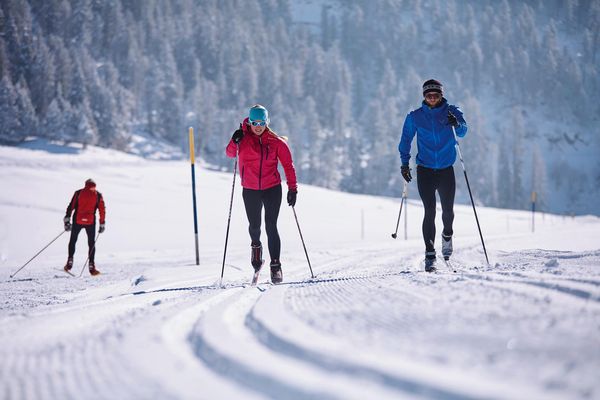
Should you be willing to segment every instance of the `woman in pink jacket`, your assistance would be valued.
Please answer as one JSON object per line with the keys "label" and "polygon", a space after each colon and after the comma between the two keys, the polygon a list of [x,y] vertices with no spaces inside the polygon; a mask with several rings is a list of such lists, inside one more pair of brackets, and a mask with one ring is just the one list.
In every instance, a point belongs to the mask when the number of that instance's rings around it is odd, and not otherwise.
{"label": "woman in pink jacket", "polygon": [[284,138],[271,131],[269,127],[269,117],[267,109],[260,105],[256,105],[249,109],[249,115],[234,133],[226,149],[227,156],[234,158],[239,153],[239,169],[243,190],[243,198],[249,225],[249,231],[251,239],[251,264],[257,272],[264,262],[262,258],[262,245],[260,240],[261,230],[261,216],[263,205],[265,210],[265,226],[268,239],[268,246],[270,257],[271,279],[273,283],[282,283],[282,274],[280,258],[281,243],[277,228],[277,221],[282,198],[281,178],[278,169],[278,162],[282,164],[286,177],[288,189],[287,196],[288,205],[293,207],[296,203],[297,185],[295,170],[290,150]]}

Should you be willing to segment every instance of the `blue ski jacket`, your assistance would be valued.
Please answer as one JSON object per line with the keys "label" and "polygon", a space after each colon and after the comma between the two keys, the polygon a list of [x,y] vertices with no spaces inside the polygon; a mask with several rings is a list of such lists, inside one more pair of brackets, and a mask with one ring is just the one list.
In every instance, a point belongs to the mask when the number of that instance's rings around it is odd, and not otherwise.
{"label": "blue ski jacket", "polygon": [[447,120],[448,111],[455,115],[460,125],[455,128],[458,137],[464,137],[467,132],[467,125],[459,108],[448,103],[446,99],[442,98],[441,104],[434,108],[429,107],[424,100],[421,107],[410,112],[405,119],[400,142],[398,147],[400,154],[402,165],[409,165],[411,145],[415,134],[417,134],[417,149],[416,164],[433,169],[442,169],[453,165],[456,159],[455,139],[452,129]]}

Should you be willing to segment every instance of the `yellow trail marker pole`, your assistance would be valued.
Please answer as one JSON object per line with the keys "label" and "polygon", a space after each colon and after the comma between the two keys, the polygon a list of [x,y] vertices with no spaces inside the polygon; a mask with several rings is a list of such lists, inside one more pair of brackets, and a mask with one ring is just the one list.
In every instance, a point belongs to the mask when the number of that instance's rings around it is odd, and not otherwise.
{"label": "yellow trail marker pole", "polygon": [[193,205],[194,226],[195,240],[195,247],[196,265],[199,265],[199,259],[198,236],[197,208],[196,199],[195,174],[195,155],[194,136],[193,127],[189,127],[189,139],[190,153],[191,169],[192,183]]}

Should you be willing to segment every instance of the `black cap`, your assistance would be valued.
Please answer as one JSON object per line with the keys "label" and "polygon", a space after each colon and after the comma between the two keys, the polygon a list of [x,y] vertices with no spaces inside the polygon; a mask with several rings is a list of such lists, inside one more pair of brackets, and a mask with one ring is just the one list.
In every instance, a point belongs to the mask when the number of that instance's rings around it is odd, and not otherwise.
{"label": "black cap", "polygon": [[443,86],[438,80],[432,79],[430,79],[423,83],[423,95],[425,95],[430,92],[436,92],[442,94],[443,94]]}

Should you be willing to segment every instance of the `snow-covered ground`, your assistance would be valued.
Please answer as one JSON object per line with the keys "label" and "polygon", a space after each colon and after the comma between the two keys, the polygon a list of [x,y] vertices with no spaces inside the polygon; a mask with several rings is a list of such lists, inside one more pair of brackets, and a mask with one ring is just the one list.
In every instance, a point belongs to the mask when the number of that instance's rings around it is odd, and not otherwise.
{"label": "snow-covered ground", "polygon": [[[251,276],[249,240],[238,179],[235,195],[223,289],[218,287],[233,174],[197,169],[201,266],[195,264],[189,163],[181,161],[150,161],[110,150],[43,145],[30,148],[0,148],[0,399],[129,399],[152,398],[210,399],[523,398],[600,398],[600,218],[537,215],[533,234],[529,212],[478,208],[491,266],[486,265],[470,204],[456,207],[454,264],[457,274],[441,265],[439,274],[422,273],[421,207],[417,201],[408,203],[408,240],[404,240],[404,217],[396,241],[389,236],[395,229],[399,200],[347,194],[301,185],[296,210],[316,278],[312,280],[291,208],[283,204],[280,216],[284,285],[270,286],[264,272],[257,288],[247,286]],[[72,278],[60,271],[66,259],[67,235],[63,235],[41,255],[13,278],[8,277],[61,231],[64,211],[72,194],[89,177],[95,178],[107,204],[107,229],[97,243],[97,266],[103,275]],[[85,236],[82,231],[75,260],[77,274],[85,261]]]}

